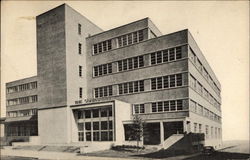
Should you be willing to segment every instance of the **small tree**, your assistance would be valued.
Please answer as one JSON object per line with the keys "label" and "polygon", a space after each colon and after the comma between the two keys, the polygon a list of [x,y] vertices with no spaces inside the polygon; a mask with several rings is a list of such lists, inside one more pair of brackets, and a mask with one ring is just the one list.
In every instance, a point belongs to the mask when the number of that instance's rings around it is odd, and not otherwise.
{"label": "small tree", "polygon": [[139,143],[141,140],[144,134],[145,130],[145,123],[142,119],[138,114],[135,114],[133,118],[133,121],[130,127],[130,138],[137,141],[137,153],[139,148]]}

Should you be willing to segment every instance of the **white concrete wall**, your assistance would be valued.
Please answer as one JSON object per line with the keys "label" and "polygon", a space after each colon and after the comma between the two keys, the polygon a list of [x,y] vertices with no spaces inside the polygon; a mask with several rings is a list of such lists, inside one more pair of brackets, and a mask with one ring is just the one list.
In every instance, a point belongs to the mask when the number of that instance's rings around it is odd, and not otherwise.
{"label": "white concrete wall", "polygon": [[68,113],[69,115],[69,109],[66,107],[61,107],[63,108],[58,108],[48,109],[38,110],[38,129],[41,142],[41,143],[45,144],[62,143],[69,143],[70,141],[70,137],[69,139],[70,133],[69,122],[69,118]]}
{"label": "white concrete wall", "polygon": [[132,107],[131,104],[120,101],[115,101],[115,130],[116,134],[115,138],[116,138],[115,144],[118,145],[122,145],[125,140],[124,130],[123,123],[124,120],[130,120],[131,118],[132,111]]}

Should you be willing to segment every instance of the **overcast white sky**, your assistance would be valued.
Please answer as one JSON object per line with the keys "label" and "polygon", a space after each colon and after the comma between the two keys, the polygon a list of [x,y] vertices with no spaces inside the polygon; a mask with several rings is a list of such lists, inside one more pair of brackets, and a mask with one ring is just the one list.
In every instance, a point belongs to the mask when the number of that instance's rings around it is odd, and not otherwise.
{"label": "overcast white sky", "polygon": [[92,2],[64,1],[1,1],[1,84],[1,116],[5,116],[5,83],[11,81],[36,75],[36,35],[35,16],[64,3],[66,3],[72,7],[104,30],[107,30],[142,18],[149,17],[156,24],[163,34],[166,34],[187,28],[189,29],[218,78],[222,85],[222,114],[223,140],[244,139],[249,139],[249,39],[249,3],[246,1],[225,1],[221,2],[215,1],[205,1],[201,2],[197,1],[189,2],[183,1],[179,2],[167,1],[163,2],[149,1],[127,2],[129,1],[111,2],[104,2],[98,1]]}

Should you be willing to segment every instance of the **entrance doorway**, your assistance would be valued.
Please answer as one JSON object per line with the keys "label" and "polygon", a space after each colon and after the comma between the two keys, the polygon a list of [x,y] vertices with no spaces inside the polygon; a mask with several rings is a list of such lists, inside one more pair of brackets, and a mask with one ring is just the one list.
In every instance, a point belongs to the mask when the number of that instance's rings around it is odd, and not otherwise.
{"label": "entrance doorway", "polygon": [[164,129],[164,140],[170,137],[171,135],[176,134],[183,134],[183,121],[178,121],[174,122],[165,122],[163,123]]}
{"label": "entrance doorway", "polygon": [[144,145],[159,145],[160,143],[160,123],[147,123],[145,128],[144,137],[143,135],[144,141]]}

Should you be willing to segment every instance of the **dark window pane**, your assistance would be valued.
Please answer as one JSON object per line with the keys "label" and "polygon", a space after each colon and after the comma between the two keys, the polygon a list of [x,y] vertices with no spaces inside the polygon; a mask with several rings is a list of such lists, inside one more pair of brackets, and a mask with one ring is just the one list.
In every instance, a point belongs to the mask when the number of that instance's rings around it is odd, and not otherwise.
{"label": "dark window pane", "polygon": [[136,81],[134,83],[134,92],[138,92],[139,90],[139,84],[138,83],[140,82]]}
{"label": "dark window pane", "polygon": [[118,61],[118,71],[122,71],[122,61]]}
{"label": "dark window pane", "polygon": [[144,60],[143,56],[139,56],[139,67],[143,67],[144,65]]}
{"label": "dark window pane", "polygon": [[123,60],[123,70],[127,70],[127,65],[128,67],[127,63],[127,59]]}
{"label": "dark window pane", "polygon": [[85,122],[85,129],[87,130],[91,130],[91,122]]}
{"label": "dark window pane", "polygon": [[169,50],[169,60],[171,61],[175,60],[175,55],[174,48],[173,48]]}
{"label": "dark window pane", "polygon": [[177,74],[176,77],[176,85],[178,86],[182,86],[182,74]]}
{"label": "dark window pane", "polygon": [[133,60],[134,59],[130,58],[128,60],[128,68],[131,69],[133,68]]}
{"label": "dark window pane", "polygon": [[128,83],[124,83],[123,86],[125,95],[127,92],[128,94]]}
{"label": "dark window pane", "polygon": [[103,130],[101,133],[101,141],[107,141],[108,139],[108,132],[106,131],[104,132]]}
{"label": "dark window pane", "polygon": [[112,121],[109,121],[109,128],[110,130],[113,129],[113,125]]}
{"label": "dark window pane", "polygon": [[158,112],[162,112],[163,110],[163,102],[158,102]]}
{"label": "dark window pane", "polygon": [[144,81],[142,79],[140,82],[139,80],[139,84],[140,88],[139,86],[140,92],[143,91],[144,91]]}
{"label": "dark window pane", "polygon": [[170,101],[170,109],[171,111],[175,111],[176,109],[176,107],[175,102],[177,101]]}
{"label": "dark window pane", "polygon": [[99,141],[99,132],[93,132],[93,141]]}
{"label": "dark window pane", "polygon": [[162,87],[162,77],[158,77],[157,80],[157,89],[161,89]]}
{"label": "dark window pane", "polygon": [[169,101],[164,101],[164,111],[169,111],[170,110],[169,105]]}
{"label": "dark window pane", "polygon": [[129,93],[133,93],[133,82],[129,82]]}
{"label": "dark window pane", "polygon": [[163,53],[163,62],[168,62],[168,50],[164,50]]}
{"label": "dark window pane", "polygon": [[93,122],[93,130],[99,130],[99,122]]}
{"label": "dark window pane", "polygon": [[182,57],[182,52],[181,47],[177,47],[176,50],[176,59],[181,59]]}
{"label": "dark window pane", "polygon": [[86,132],[86,141],[91,141],[91,132]]}
{"label": "dark window pane", "polygon": [[91,112],[92,111],[88,110],[83,111],[85,112],[85,118],[91,118]]}
{"label": "dark window pane", "polygon": [[78,123],[78,131],[83,131],[84,129],[84,123]]}
{"label": "dark window pane", "polygon": [[105,109],[101,109],[101,117],[107,117],[107,110]]}
{"label": "dark window pane", "polygon": [[157,112],[156,103],[152,103],[152,112]]}
{"label": "dark window pane", "polygon": [[156,64],[156,54],[155,53],[151,53],[151,64]]}
{"label": "dark window pane", "polygon": [[134,68],[138,68],[138,57],[134,57],[133,59],[134,63]]}
{"label": "dark window pane", "polygon": [[151,89],[154,90],[156,89],[156,78],[152,78],[151,81]]}
{"label": "dark window pane", "polygon": [[93,112],[93,118],[99,117],[99,109],[94,109]]}
{"label": "dark window pane", "polygon": [[175,75],[170,75],[170,87],[175,87]]}
{"label": "dark window pane", "polygon": [[101,121],[101,130],[107,130],[108,128],[108,126],[107,121]]}
{"label": "dark window pane", "polygon": [[157,63],[162,63],[162,52],[160,51],[158,52],[157,53]]}

